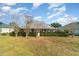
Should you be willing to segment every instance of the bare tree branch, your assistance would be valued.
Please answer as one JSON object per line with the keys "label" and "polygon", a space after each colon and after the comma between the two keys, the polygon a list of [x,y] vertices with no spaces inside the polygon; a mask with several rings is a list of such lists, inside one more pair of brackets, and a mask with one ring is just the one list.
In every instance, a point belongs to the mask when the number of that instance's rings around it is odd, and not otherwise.
{"label": "bare tree branch", "polygon": [[25,27],[26,37],[27,37],[30,31],[30,26],[31,26],[33,19],[32,21],[32,16],[24,15]]}

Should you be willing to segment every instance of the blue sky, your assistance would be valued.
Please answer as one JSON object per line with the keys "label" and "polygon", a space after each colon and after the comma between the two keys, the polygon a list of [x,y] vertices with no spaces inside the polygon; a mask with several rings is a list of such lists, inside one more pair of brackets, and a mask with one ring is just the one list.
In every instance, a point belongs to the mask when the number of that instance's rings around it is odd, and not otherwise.
{"label": "blue sky", "polygon": [[34,20],[42,21],[47,23],[50,24],[54,22],[57,22],[63,25],[64,25],[68,24],[72,22],[76,22],[79,21],[79,3],[0,3],[0,22],[3,22],[8,24],[13,21],[12,16],[16,14],[17,14],[17,19],[16,17],[18,24],[20,24],[22,26],[24,24],[23,17],[24,14],[29,15],[31,15],[32,16]]}

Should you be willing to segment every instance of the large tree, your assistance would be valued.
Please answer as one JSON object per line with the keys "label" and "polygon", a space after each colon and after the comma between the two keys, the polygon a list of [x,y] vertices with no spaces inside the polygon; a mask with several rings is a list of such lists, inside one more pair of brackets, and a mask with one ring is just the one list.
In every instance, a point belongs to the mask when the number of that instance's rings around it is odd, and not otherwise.
{"label": "large tree", "polygon": [[58,28],[62,26],[61,24],[57,23],[51,23],[51,27],[52,26],[56,28]]}
{"label": "large tree", "polygon": [[12,21],[9,25],[13,28],[14,28],[14,30],[17,38],[19,30],[20,29],[18,25],[13,21],[13,23]]}
{"label": "large tree", "polygon": [[27,37],[30,31],[30,24],[31,26],[33,19],[32,21],[32,16],[24,15],[25,27],[26,37]]}
{"label": "large tree", "polygon": [[18,15],[16,13],[12,15],[13,22],[9,24],[12,25],[13,29],[14,28],[16,36],[17,37],[19,30],[20,29],[17,22],[18,22]]}

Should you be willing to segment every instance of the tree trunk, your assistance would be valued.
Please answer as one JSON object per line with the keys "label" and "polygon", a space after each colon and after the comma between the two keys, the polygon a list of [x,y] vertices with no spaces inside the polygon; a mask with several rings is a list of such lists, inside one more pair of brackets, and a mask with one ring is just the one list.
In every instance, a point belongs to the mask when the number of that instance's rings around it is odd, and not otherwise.
{"label": "tree trunk", "polygon": [[38,38],[40,36],[40,32],[38,32],[37,35]]}
{"label": "tree trunk", "polygon": [[16,34],[16,38],[18,36],[16,32],[15,36]]}
{"label": "tree trunk", "polygon": [[28,37],[30,30],[28,28],[26,32],[26,37]]}
{"label": "tree trunk", "polygon": [[29,33],[30,32],[26,32],[26,37],[28,37]]}
{"label": "tree trunk", "polygon": [[28,34],[26,32],[26,37],[28,37]]}

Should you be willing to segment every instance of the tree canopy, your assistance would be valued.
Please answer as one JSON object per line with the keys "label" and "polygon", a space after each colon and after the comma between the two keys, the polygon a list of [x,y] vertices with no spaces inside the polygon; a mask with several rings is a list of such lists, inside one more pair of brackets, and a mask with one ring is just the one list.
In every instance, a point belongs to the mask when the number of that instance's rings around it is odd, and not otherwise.
{"label": "tree canopy", "polygon": [[56,28],[63,26],[62,25],[58,23],[51,23],[51,27],[52,26]]}

